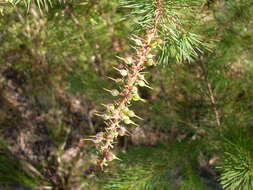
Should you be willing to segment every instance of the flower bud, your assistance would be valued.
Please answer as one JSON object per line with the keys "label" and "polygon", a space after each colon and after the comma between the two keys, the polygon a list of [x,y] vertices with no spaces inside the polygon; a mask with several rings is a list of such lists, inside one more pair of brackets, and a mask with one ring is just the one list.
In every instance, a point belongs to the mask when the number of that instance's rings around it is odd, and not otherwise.
{"label": "flower bud", "polygon": [[124,136],[125,135],[127,130],[123,127],[121,127],[118,129],[118,133],[120,136]]}
{"label": "flower bud", "polygon": [[129,111],[129,108],[125,106],[125,107],[122,108],[122,110],[125,114],[126,113]]}
{"label": "flower bud", "polygon": [[111,161],[115,159],[116,157],[113,153],[109,152],[107,152],[105,156],[105,158],[107,161]]}
{"label": "flower bud", "polygon": [[141,99],[138,93],[134,93],[133,96],[133,98],[131,98],[135,101],[137,101],[141,100]]}
{"label": "flower bud", "polygon": [[122,120],[129,120],[129,117],[126,115],[124,114],[121,116]]}
{"label": "flower bud", "polygon": [[123,120],[125,124],[131,124],[137,126],[138,126],[138,125],[128,118],[128,119]]}
{"label": "flower bud", "polygon": [[95,169],[91,167],[88,169],[83,171],[83,173],[87,175],[92,173],[94,170]]}
{"label": "flower bud", "polygon": [[114,89],[110,91],[113,97],[114,96],[118,96],[120,94],[118,90]]}
{"label": "flower bud", "polygon": [[114,137],[114,133],[112,132],[111,132],[107,134],[106,138],[111,139],[115,138]]}
{"label": "flower bud", "polygon": [[120,94],[118,90],[117,89],[109,90],[104,88],[104,90],[109,92],[114,96],[118,96]]}
{"label": "flower bud", "polygon": [[146,86],[145,82],[143,80],[139,80],[138,83],[138,85],[142,87]]}
{"label": "flower bud", "polygon": [[103,132],[100,132],[96,134],[96,138],[103,138],[104,134]]}
{"label": "flower bud", "polygon": [[141,40],[132,38],[132,39],[138,46],[142,46],[143,44]]}
{"label": "flower bud", "polygon": [[106,107],[109,112],[110,110],[110,112],[114,110],[114,105],[112,104],[108,104],[104,105],[106,104],[101,104]]}
{"label": "flower bud", "polygon": [[124,69],[122,69],[120,70],[119,71],[122,76],[127,76],[128,75],[128,71]]}
{"label": "flower bud", "polygon": [[132,89],[133,94],[134,94],[138,92],[138,89],[135,85]]}
{"label": "flower bud", "polygon": [[163,40],[159,38],[156,40],[158,44],[162,44],[163,42]]}
{"label": "flower bud", "polygon": [[158,47],[159,43],[156,41],[151,44],[151,48],[154,49]]}
{"label": "flower bud", "polygon": [[115,109],[112,113],[114,117],[119,115],[120,111],[119,109]]}
{"label": "flower bud", "polygon": [[97,143],[101,142],[101,140],[96,138],[97,137],[93,137],[91,140],[92,142],[97,144]]}
{"label": "flower bud", "polygon": [[135,113],[131,110],[130,109],[127,113],[129,117],[135,117]]}
{"label": "flower bud", "polygon": [[128,71],[125,69],[119,69],[115,67],[113,68],[118,71],[122,76],[127,76],[128,75]]}
{"label": "flower bud", "polygon": [[127,57],[125,60],[125,62],[126,64],[131,65],[134,61],[132,57]]}
{"label": "flower bud", "polygon": [[100,132],[96,134],[95,137],[94,136],[91,140],[95,143],[100,143],[103,139],[104,133],[102,132]]}
{"label": "flower bud", "polygon": [[152,87],[148,86],[145,81],[141,80],[139,80],[138,83],[138,85],[142,87],[146,87],[152,89]]}
{"label": "flower bud", "polygon": [[125,124],[129,124],[134,123],[128,118],[127,118],[123,120]]}
{"label": "flower bud", "polygon": [[142,80],[146,82],[145,78],[143,74],[141,74],[138,76],[139,80]]}
{"label": "flower bud", "polygon": [[111,117],[111,116],[104,114],[103,116],[102,114],[102,118],[105,120],[109,120]]}
{"label": "flower bud", "polygon": [[147,102],[145,100],[140,97],[138,93],[134,93],[136,94],[133,94],[132,100],[134,101],[138,101]]}
{"label": "flower bud", "polygon": [[155,65],[155,61],[154,63],[153,59],[148,59],[147,64],[148,66],[152,66]]}
{"label": "flower bud", "polygon": [[147,56],[148,59],[152,59],[154,56],[155,55],[149,54]]}

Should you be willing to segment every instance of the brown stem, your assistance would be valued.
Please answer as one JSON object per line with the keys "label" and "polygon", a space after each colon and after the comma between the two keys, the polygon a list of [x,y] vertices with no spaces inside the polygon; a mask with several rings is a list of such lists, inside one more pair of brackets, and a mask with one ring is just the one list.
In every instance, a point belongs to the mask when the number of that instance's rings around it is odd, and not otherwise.
{"label": "brown stem", "polygon": [[209,82],[206,69],[203,63],[203,60],[200,60],[199,64],[201,69],[203,73],[204,79],[207,85],[207,88],[210,100],[214,110],[213,110],[215,115],[216,125],[219,127],[221,124],[220,117],[221,119],[220,115],[217,105],[217,103],[215,95],[213,91],[211,83]]}
{"label": "brown stem", "polygon": [[211,86],[210,82],[207,82],[207,85],[210,97],[211,102],[212,106],[213,104],[214,110],[216,121],[216,123],[218,127],[221,125],[220,120],[220,116],[217,106],[216,100]]}

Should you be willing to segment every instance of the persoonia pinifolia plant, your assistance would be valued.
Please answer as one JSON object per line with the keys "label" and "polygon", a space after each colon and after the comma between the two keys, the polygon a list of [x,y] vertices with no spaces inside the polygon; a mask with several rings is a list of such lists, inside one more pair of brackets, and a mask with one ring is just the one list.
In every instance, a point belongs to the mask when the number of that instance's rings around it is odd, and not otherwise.
{"label": "persoonia pinifolia plant", "polygon": [[106,127],[104,132],[100,132],[88,139],[98,144],[99,152],[98,166],[103,170],[103,166],[107,166],[107,163],[117,158],[111,151],[111,150],[116,142],[117,137],[126,135],[129,131],[123,126],[128,125],[136,125],[131,119],[135,117],[139,118],[130,108],[132,101],[145,101],[140,96],[138,92],[138,87],[149,87],[148,83],[145,79],[143,70],[148,67],[156,65],[157,62],[162,62],[166,61],[168,57],[173,56],[178,62],[183,61],[190,61],[201,53],[201,47],[203,44],[198,38],[198,36],[183,29],[180,18],[179,7],[191,9],[198,1],[191,1],[183,0],[179,1],[159,0],[123,0],[123,6],[132,10],[129,15],[134,17],[136,20],[136,30],[139,34],[131,37],[135,44],[135,53],[127,57],[118,59],[124,62],[125,68],[123,69],[116,69],[122,77],[117,79],[110,78],[120,85],[120,90],[116,89],[104,89],[107,91],[113,96],[117,98],[114,103],[104,105],[106,108],[106,112],[98,115],[102,117],[105,121]]}

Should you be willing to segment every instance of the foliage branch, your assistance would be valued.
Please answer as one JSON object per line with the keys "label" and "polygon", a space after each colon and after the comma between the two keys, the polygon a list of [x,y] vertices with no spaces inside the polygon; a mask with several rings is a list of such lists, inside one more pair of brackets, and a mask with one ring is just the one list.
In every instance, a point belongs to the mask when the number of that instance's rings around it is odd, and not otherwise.
{"label": "foliage branch", "polygon": [[103,167],[107,165],[108,162],[118,158],[111,151],[118,137],[119,136],[123,136],[129,133],[123,125],[138,125],[131,120],[135,117],[141,119],[133,111],[129,109],[132,101],[141,101],[145,102],[145,100],[141,98],[138,92],[138,87],[146,87],[150,88],[145,78],[143,70],[150,66],[155,66],[157,62],[164,62],[170,56],[175,57],[178,62],[185,61],[190,61],[201,53],[199,46],[204,46],[204,44],[199,40],[197,35],[191,33],[184,30],[178,17],[172,12],[179,6],[183,6],[182,4],[176,5],[169,1],[158,0],[148,1],[143,0],[137,1],[128,0],[130,1],[124,1],[123,4],[126,8],[131,8],[132,12],[128,15],[137,17],[136,24],[138,31],[146,34],[142,38],[136,35],[131,38],[135,44],[135,54],[123,58],[119,57],[125,64],[125,69],[115,68],[120,74],[122,78],[115,79],[111,78],[112,80],[121,85],[121,89],[105,90],[111,93],[112,96],[119,97],[113,104],[106,104],[106,113],[97,115],[101,116],[105,121],[106,127],[105,132],[100,132],[88,139],[98,144],[100,156],[98,160],[98,165],[103,171]]}

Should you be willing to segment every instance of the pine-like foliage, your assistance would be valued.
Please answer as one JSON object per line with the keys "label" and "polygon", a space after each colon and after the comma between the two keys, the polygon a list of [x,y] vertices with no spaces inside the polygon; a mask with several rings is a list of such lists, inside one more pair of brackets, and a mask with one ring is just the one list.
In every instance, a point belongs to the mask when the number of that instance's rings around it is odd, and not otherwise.
{"label": "pine-like foliage", "polygon": [[[188,29],[189,25],[189,20],[193,14],[197,14],[197,11],[190,7],[199,7],[203,2],[202,0],[190,1],[186,1],[182,0],[180,1],[162,1],[163,15],[159,24],[160,27],[158,32],[159,37],[162,42],[159,46],[160,53],[157,57],[158,62],[168,63],[170,59],[174,59],[178,62],[187,61],[191,61],[206,50],[206,45],[203,41],[201,42],[201,37],[194,33]],[[134,19],[133,20],[134,30],[141,32],[152,25],[154,17],[154,13],[156,9],[156,1],[133,1],[123,1],[123,6],[133,10],[126,16]]]}
{"label": "pine-like foliage", "polygon": [[111,151],[118,136],[123,136],[127,134],[127,130],[121,123],[128,125],[137,125],[130,119],[135,118],[139,118],[133,111],[129,109],[132,101],[144,101],[139,94],[139,87],[149,87],[144,75],[143,71],[146,67],[156,65],[158,60],[164,60],[163,55],[174,57],[178,62],[187,61],[191,61],[199,55],[202,51],[200,45],[204,45],[196,38],[198,36],[186,31],[181,21],[185,18],[178,18],[175,8],[182,9],[186,6],[194,6],[188,2],[176,4],[170,1],[157,0],[147,1],[140,0],[142,1],[123,1],[123,7],[131,9],[128,16],[132,17],[137,20],[135,22],[137,30],[141,31],[140,36],[135,35],[131,38],[134,42],[134,48],[136,53],[125,58],[120,58],[124,63],[125,65],[123,69],[116,69],[123,78],[113,79],[116,83],[121,83],[121,90],[115,89],[110,90],[106,89],[113,97],[120,97],[112,104],[103,105],[106,107],[106,113],[101,115],[107,126],[104,132],[97,133],[91,140],[95,143],[99,145],[100,158],[98,162],[99,166],[103,169],[103,166],[106,166],[108,161],[111,161],[117,158]]}
{"label": "pine-like foliage", "polygon": [[193,161],[196,160],[200,150],[199,141],[187,145],[183,143],[174,143],[170,148],[159,145],[160,146],[150,147],[137,147],[128,152],[128,155],[120,155],[120,158],[124,159],[125,163],[120,166],[119,170],[116,174],[112,172],[104,179],[103,186],[106,190],[112,189],[127,190],[141,190],[145,189],[150,190],[171,190],[175,189],[184,190],[208,190],[216,187],[216,184],[210,183],[210,179],[202,177],[198,171],[196,162]]}
{"label": "pine-like foliage", "polygon": [[220,176],[221,183],[224,189],[239,190],[249,190],[253,189],[253,165],[252,158],[253,160],[252,149],[252,139],[246,136],[242,137],[238,136],[238,138],[235,143],[233,140],[232,142],[230,141],[224,144],[224,153],[222,159],[222,165],[219,167],[221,171],[221,178]]}

